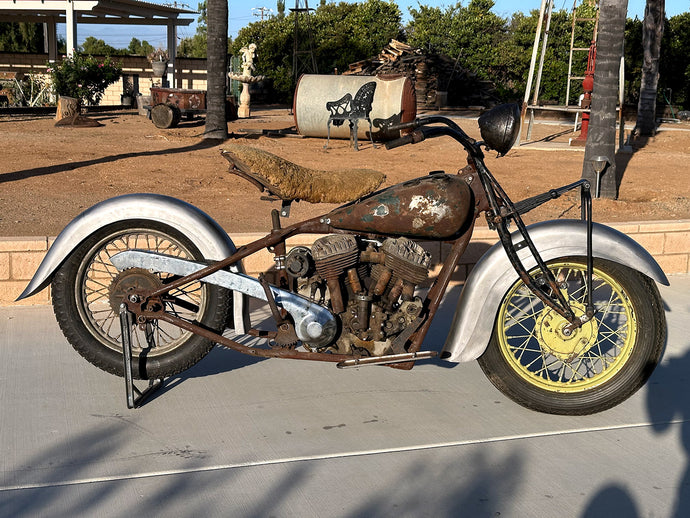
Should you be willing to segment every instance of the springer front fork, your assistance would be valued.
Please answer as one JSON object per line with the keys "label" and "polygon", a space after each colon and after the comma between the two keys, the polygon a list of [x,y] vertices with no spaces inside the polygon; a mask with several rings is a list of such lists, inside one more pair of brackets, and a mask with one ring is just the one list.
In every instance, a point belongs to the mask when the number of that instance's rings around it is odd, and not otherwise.
{"label": "springer front fork", "polygon": [[[504,249],[513,267],[527,288],[546,305],[554,310],[571,323],[563,332],[571,332],[593,318],[595,312],[592,300],[593,255],[592,248],[592,209],[591,186],[588,180],[582,179],[568,185],[513,203],[483,164],[479,162],[480,176],[491,209],[487,214],[488,225],[497,231]],[[579,317],[574,314],[566,295],[560,288],[559,282],[540,255],[528,232],[521,215],[578,187],[581,195],[581,219],[586,222],[586,264],[585,282],[586,290],[584,303],[586,312]],[[526,247],[537,264],[537,273],[529,274],[517,252]],[[508,228],[511,222],[514,222],[521,237],[519,241],[515,242]]]}

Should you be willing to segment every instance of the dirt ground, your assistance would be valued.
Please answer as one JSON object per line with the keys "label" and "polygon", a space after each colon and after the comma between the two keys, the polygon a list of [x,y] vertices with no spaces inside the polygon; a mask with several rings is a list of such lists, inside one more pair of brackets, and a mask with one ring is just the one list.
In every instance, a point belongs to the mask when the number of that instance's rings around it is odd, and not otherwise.
{"label": "dirt ground", "polygon": [[[56,127],[54,119],[47,117],[0,116],[0,236],[54,236],[81,211],[100,201],[124,193],[153,192],[178,197],[203,209],[230,233],[267,231],[270,227],[270,210],[280,204],[263,200],[257,189],[242,179],[227,173],[227,162],[219,155],[223,145],[203,138],[203,119],[182,122],[178,128],[162,131],[136,112],[114,112],[89,115],[104,125],[96,128]],[[335,140],[324,150],[325,138],[273,137],[258,135],[253,130],[290,128],[294,121],[286,108],[256,109],[250,118],[229,123],[229,131],[246,144],[259,147],[304,166],[327,170],[356,167],[375,169],[386,173],[385,187],[435,170],[456,171],[466,163],[464,151],[451,139],[440,138],[391,150],[364,142],[357,153],[346,140]],[[618,200],[594,200],[594,219],[602,222],[690,219],[690,182],[687,177],[690,152],[690,124],[664,124],[657,136],[644,143],[637,143],[633,154],[619,154],[617,165],[624,173]],[[542,151],[523,146],[498,159],[490,152],[486,163],[514,201],[578,180],[581,175],[583,152],[570,150]],[[579,216],[577,196],[561,198],[529,214],[527,220]],[[533,138],[567,142],[569,125],[536,125]],[[335,205],[301,203],[293,204],[290,222],[325,213]],[[470,135],[478,137],[476,119],[459,119],[459,123]]]}

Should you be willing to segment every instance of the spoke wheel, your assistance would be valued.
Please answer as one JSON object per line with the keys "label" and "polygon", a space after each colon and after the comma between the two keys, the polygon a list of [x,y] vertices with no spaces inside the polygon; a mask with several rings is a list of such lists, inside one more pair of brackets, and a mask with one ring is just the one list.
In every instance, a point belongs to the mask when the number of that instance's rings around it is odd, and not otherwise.
{"label": "spoke wheel", "polygon": [[[506,294],[499,308],[493,335],[487,351],[478,361],[491,381],[505,394],[524,406],[549,413],[566,414],[588,414],[610,408],[627,398],[643,384],[659,360],[665,340],[665,318],[658,290],[652,280],[633,270],[607,261],[595,261],[592,286],[592,299],[595,310],[594,318],[575,329],[571,329],[567,320],[546,305],[520,281],[516,282]],[[586,264],[584,258],[554,260],[548,265],[577,317],[585,315],[586,291]]]}
{"label": "spoke wheel", "polygon": [[[130,221],[116,224],[96,232],[76,249],[57,273],[53,282],[53,306],[58,321],[65,335],[76,350],[89,361],[100,368],[118,375],[123,375],[123,368],[119,306],[129,288],[156,289],[173,280],[171,276],[134,268],[119,272],[110,261],[111,256],[123,251],[134,249],[152,251],[185,259],[203,260],[201,254],[188,239],[170,227],[152,221]],[[212,348],[213,343],[167,323],[153,320],[141,327],[136,325],[132,328],[133,364],[135,377],[142,379],[170,376],[194,365]],[[211,329],[222,330],[229,303],[228,290],[196,281],[171,291],[162,298],[166,312],[192,322],[198,322]]]}

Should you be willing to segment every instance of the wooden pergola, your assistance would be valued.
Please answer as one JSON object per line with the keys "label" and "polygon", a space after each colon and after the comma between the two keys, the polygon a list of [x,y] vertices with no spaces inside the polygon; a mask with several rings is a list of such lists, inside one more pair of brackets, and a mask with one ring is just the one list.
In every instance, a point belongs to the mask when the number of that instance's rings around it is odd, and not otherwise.
{"label": "wooden pergola", "polygon": [[0,22],[23,22],[44,24],[49,60],[56,60],[58,55],[57,46],[57,23],[66,23],[66,46],[68,55],[72,54],[77,46],[77,32],[79,24],[150,25],[167,27],[167,46],[171,65],[170,70],[175,71],[174,63],[177,44],[177,26],[189,26],[195,18],[180,18],[186,14],[196,14],[196,11],[135,0],[0,0]]}

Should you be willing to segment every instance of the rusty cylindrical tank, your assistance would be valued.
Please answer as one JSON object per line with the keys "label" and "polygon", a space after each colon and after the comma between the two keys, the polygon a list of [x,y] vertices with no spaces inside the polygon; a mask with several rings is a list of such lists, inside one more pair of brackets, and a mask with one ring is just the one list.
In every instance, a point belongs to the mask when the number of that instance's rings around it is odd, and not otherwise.
{"label": "rusty cylindrical tank", "polygon": [[441,239],[452,238],[462,231],[467,221],[472,215],[472,195],[469,187],[459,176],[435,173],[428,176],[408,181],[382,190],[358,201],[339,207],[325,216],[329,224],[335,228],[360,232],[405,236],[421,239]]}
{"label": "rusty cylindrical tank", "polygon": [[[409,122],[416,118],[416,98],[413,85],[408,78],[400,76],[370,76],[305,74],[300,77],[295,92],[293,103],[294,120],[299,134],[314,137],[326,137],[329,114],[326,103],[339,100],[347,94],[355,96],[360,87],[371,81],[376,81],[376,87],[370,115],[371,121],[391,119],[397,122]],[[346,123],[339,126],[330,125],[331,138],[349,138],[349,125]],[[399,133],[386,137],[375,125],[373,133],[374,140],[387,140],[399,137]],[[366,139],[369,125],[360,119],[358,126],[358,138]]]}

